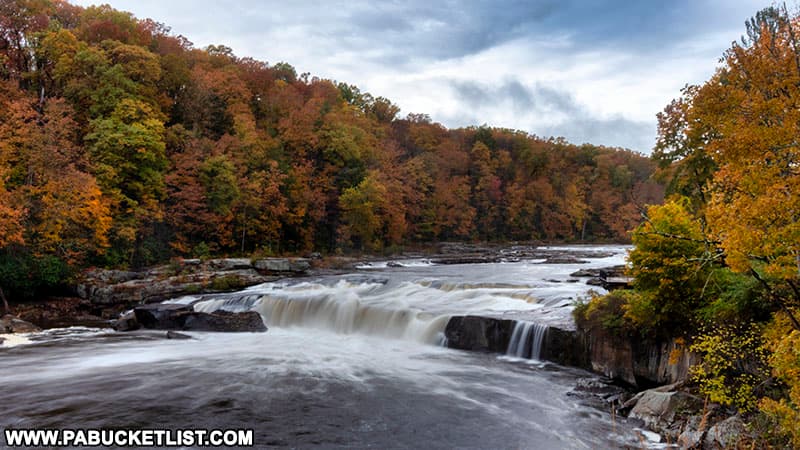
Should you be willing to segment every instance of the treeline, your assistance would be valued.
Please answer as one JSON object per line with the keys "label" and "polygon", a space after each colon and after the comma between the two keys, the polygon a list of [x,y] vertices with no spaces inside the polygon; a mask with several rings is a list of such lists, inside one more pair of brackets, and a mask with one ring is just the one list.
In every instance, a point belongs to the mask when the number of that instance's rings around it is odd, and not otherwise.
{"label": "treeline", "polygon": [[14,292],[31,291],[33,280],[58,280],[71,266],[143,266],[177,256],[355,250],[380,251],[411,243],[442,240],[624,240],[639,221],[641,206],[661,201],[663,189],[650,179],[656,165],[649,159],[629,151],[541,138],[518,131],[484,127],[450,130],[417,113],[399,119],[399,108],[385,97],[376,98],[351,85],[300,75],[287,63],[270,64],[236,56],[225,45],[196,49],[185,37],[172,35],[167,26],[104,6],[83,8],[58,0],[12,0],[0,2],[0,281]]}
{"label": "treeline", "polygon": [[766,8],[746,23],[746,35],[728,49],[716,74],[703,85],[690,86],[659,115],[659,136],[654,154],[669,181],[667,203],[648,207],[645,222],[634,231],[630,274],[636,277],[632,289],[598,297],[576,311],[576,317],[583,327],[600,327],[637,339],[680,338],[704,359],[693,371],[697,389],[710,400],[743,414],[758,436],[742,436],[737,448],[800,448],[800,141],[800,16],[789,14],[784,8]]}

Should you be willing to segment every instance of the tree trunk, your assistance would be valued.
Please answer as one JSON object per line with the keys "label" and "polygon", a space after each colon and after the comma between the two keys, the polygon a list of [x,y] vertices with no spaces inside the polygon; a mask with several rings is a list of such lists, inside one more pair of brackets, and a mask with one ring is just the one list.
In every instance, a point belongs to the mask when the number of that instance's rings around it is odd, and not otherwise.
{"label": "tree trunk", "polygon": [[4,314],[9,314],[10,312],[10,308],[3,290],[1,286],[0,288],[0,299],[2,300],[4,309]]}

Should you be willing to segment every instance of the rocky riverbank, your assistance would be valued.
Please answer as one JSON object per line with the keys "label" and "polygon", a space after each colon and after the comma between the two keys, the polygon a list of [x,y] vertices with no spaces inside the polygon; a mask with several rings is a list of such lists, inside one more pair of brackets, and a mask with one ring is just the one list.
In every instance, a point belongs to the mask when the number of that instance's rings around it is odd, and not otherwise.
{"label": "rocky riverbank", "polygon": [[[699,362],[699,356],[689,351],[680,339],[658,342],[645,342],[636,339],[614,336],[601,329],[585,331],[549,325],[541,339],[540,360],[586,369],[605,376],[608,381],[575,388],[577,395],[594,395],[617,413],[661,435],[665,441],[681,448],[716,449],[729,448],[751,438],[742,418],[720,405],[704,401],[688,384],[691,366]],[[517,320],[504,318],[475,316],[455,316],[448,322],[445,333],[448,348],[505,354],[512,340]]]}

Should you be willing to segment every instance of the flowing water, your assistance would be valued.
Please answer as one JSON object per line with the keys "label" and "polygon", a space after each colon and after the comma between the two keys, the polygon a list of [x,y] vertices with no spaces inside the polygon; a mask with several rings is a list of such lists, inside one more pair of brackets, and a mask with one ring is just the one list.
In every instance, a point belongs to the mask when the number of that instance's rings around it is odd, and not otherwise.
{"label": "flowing water", "polygon": [[[30,343],[0,349],[0,377],[3,393],[0,403],[0,428],[254,428],[256,447],[325,448],[619,448],[640,443],[630,425],[615,420],[589,399],[573,393],[577,379],[594,377],[585,372],[536,361],[545,324],[565,322],[573,300],[589,291],[584,282],[567,282],[570,273],[579,268],[600,267],[621,263],[624,256],[622,247],[607,247],[587,264],[544,264],[540,261],[493,264],[439,266],[420,261],[401,262],[405,267],[376,267],[341,276],[289,280],[257,286],[235,294],[180,298],[172,301],[193,304],[197,310],[254,310],[261,313],[270,330],[265,333],[190,333],[192,341],[163,340],[163,332],[118,333],[93,329],[58,329],[28,336]],[[441,346],[444,328],[451,314],[470,314],[521,316],[506,357],[451,350]]]}

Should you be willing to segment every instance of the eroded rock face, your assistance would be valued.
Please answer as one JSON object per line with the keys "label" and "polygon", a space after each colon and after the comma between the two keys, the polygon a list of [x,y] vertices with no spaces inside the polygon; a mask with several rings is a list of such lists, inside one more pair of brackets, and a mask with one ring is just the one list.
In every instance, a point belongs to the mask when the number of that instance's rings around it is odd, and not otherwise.
{"label": "eroded rock face", "polygon": [[[698,356],[688,351],[679,339],[666,342],[645,342],[632,338],[615,336],[602,329],[579,331],[557,326],[550,326],[544,336],[540,357],[544,360],[566,365],[588,369],[619,381],[641,388],[677,382],[688,378],[690,367],[698,361]],[[453,316],[444,331],[449,347],[465,350],[506,353],[516,320],[479,316]]]}
{"label": "eroded rock face", "polygon": [[204,261],[193,259],[179,260],[170,265],[157,267],[141,272],[116,271],[112,270],[94,270],[86,273],[84,281],[75,287],[80,298],[90,301],[92,305],[130,307],[137,304],[157,302],[184,295],[230,291],[276,280],[281,276],[305,274],[310,268],[310,260],[303,258],[265,258],[252,261],[246,258],[226,258]]}
{"label": "eroded rock face", "polygon": [[475,316],[457,316],[450,319],[445,330],[445,335],[448,341],[448,347],[457,349],[475,351],[505,353],[508,347],[515,321],[506,319],[499,319]]}

